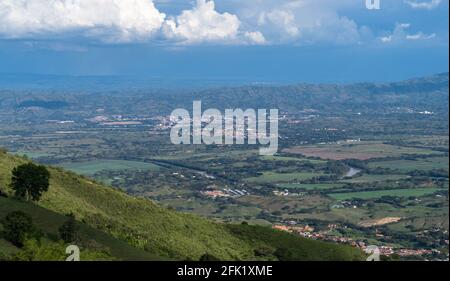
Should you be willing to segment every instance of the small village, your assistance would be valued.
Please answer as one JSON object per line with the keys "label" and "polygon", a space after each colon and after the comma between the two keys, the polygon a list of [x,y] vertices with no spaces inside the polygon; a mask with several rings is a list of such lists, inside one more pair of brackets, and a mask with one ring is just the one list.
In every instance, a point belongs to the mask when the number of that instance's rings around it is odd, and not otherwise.
{"label": "small village", "polygon": [[243,196],[248,195],[249,195],[248,191],[241,189],[236,189],[224,188],[226,189],[218,190],[211,190],[203,191],[202,194],[208,197],[210,197],[214,199],[220,197],[234,197],[234,198]]}
{"label": "small village", "polygon": [[[350,245],[359,248],[364,251],[369,250],[367,249],[372,246],[363,241],[355,240],[351,238],[334,236],[335,235],[330,235],[331,231],[338,229],[340,226],[336,224],[329,224],[327,230],[321,231],[317,231],[312,227],[308,225],[281,225],[273,225],[272,228],[278,230],[287,232],[311,239],[331,242]],[[428,256],[434,254],[440,254],[440,252],[436,250],[422,249],[418,249],[396,248],[392,246],[386,245],[380,245],[382,246],[377,246],[379,250],[381,256],[389,257],[395,255],[402,257],[423,257]]]}

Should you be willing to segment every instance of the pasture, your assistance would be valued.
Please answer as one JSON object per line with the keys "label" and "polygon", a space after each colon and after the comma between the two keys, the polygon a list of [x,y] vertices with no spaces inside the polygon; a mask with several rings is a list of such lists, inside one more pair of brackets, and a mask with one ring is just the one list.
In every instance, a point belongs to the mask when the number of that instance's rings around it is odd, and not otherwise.
{"label": "pasture", "polygon": [[367,191],[359,192],[337,193],[333,193],[327,194],[337,200],[347,200],[356,198],[363,199],[371,199],[380,198],[384,196],[403,197],[419,197],[432,194],[442,189],[434,188],[416,188],[412,189],[403,189],[383,190]]}
{"label": "pasture", "polygon": [[51,156],[51,154],[44,152],[35,151],[31,152],[20,151],[15,153],[15,154],[19,156],[25,156],[32,159],[37,159],[41,157],[47,157]]}
{"label": "pasture", "polygon": [[283,152],[300,155],[308,157],[317,157],[328,160],[344,160],[349,159],[368,160],[374,158],[397,157],[407,155],[420,155],[437,154],[437,152],[427,149],[416,148],[397,146],[385,144],[381,142],[359,142],[357,143],[331,144],[308,146],[294,147],[283,150]]}
{"label": "pasture", "polygon": [[321,164],[326,163],[326,161],[313,159],[301,158],[285,156],[261,156],[261,159],[265,161],[279,161],[283,162],[296,161],[308,162],[314,164]]}
{"label": "pasture", "polygon": [[315,177],[319,177],[324,175],[323,173],[305,172],[284,173],[268,172],[263,172],[262,176],[247,178],[246,180],[247,182],[256,183],[277,183],[297,181],[307,180],[311,179]]}
{"label": "pasture", "polygon": [[109,171],[132,170],[157,170],[161,168],[153,163],[140,162],[136,161],[114,160],[94,160],[96,161],[81,162],[65,163],[58,165],[66,169],[82,175],[92,175],[99,172],[104,171]]}
{"label": "pasture", "polygon": [[428,171],[439,169],[449,170],[449,157],[435,157],[431,158],[414,160],[405,160],[385,161],[373,162],[368,164],[369,168],[382,168],[396,170],[403,172],[409,172],[417,170]]}
{"label": "pasture", "polygon": [[370,183],[374,182],[391,181],[396,181],[408,178],[410,176],[404,175],[384,175],[368,174],[364,174],[364,175],[357,177],[349,179],[342,180],[341,182],[344,183]]}
{"label": "pasture", "polygon": [[325,183],[321,184],[303,184],[294,183],[290,184],[277,184],[277,187],[285,189],[301,189],[309,191],[321,190],[319,191],[326,190],[340,188],[344,186],[343,184],[329,184]]}

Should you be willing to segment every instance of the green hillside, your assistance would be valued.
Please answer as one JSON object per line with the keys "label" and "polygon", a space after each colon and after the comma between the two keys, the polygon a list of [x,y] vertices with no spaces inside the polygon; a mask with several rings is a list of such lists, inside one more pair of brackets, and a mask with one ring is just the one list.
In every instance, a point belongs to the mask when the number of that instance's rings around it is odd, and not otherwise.
{"label": "green hillside", "polygon": [[[190,260],[197,260],[206,253],[223,260],[255,260],[259,259],[270,260],[280,259],[299,260],[354,260],[361,259],[363,255],[360,251],[350,247],[325,243],[301,238],[290,234],[273,230],[269,228],[243,225],[229,225],[212,222],[193,215],[180,213],[163,208],[146,199],[132,197],[122,192],[100,184],[60,168],[49,168],[51,175],[49,191],[43,195],[37,206],[11,199],[2,198],[0,202],[0,216],[4,216],[5,212],[19,209],[32,215],[37,224],[50,233],[55,233],[58,225],[64,221],[64,214],[73,213],[78,221],[84,225],[82,232],[87,237],[93,237],[98,242],[111,249],[111,253],[119,259],[155,259],[159,256],[165,259]],[[0,152],[0,191],[10,198],[12,194],[9,184],[12,169],[28,160]],[[0,239],[0,251],[13,250],[8,243]]]}
{"label": "green hillside", "polygon": [[[112,237],[106,233],[91,227],[85,224],[79,223],[79,235],[82,241],[86,241],[91,244],[95,243],[95,247],[107,250],[115,258],[122,260],[161,260],[161,259],[145,251],[132,246],[125,242]],[[5,198],[0,197],[0,218],[13,211],[21,211],[29,214],[32,218],[34,223],[38,229],[44,232],[45,236],[51,239],[58,239],[58,229],[67,219],[67,217],[41,207],[37,205],[13,199]],[[14,246],[0,237],[0,251],[4,250],[6,254],[17,253],[18,249]]]}

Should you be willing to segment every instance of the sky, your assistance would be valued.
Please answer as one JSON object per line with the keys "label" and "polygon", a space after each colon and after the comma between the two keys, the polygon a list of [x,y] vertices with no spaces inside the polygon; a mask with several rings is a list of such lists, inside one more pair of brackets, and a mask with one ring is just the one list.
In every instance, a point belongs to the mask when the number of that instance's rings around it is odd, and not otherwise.
{"label": "sky", "polygon": [[448,71],[448,43],[449,39],[448,20],[448,0],[378,0],[356,0],[0,0],[0,74],[38,74],[88,76],[131,76],[180,81],[186,79],[270,83],[295,83],[300,82],[343,83],[363,81],[393,81],[439,73]]}

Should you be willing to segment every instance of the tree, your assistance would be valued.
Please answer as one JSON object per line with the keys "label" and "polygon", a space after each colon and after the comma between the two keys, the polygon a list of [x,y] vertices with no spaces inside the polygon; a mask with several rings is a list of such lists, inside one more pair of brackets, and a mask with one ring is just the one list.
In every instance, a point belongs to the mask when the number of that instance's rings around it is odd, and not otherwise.
{"label": "tree", "polygon": [[79,228],[77,224],[76,223],[75,217],[72,213],[68,215],[68,220],[64,223],[63,223],[59,229],[59,234],[61,238],[64,242],[69,243],[76,242],[78,238],[78,232]]}
{"label": "tree", "polygon": [[13,169],[12,176],[11,185],[15,192],[15,196],[29,200],[37,201],[41,198],[42,193],[47,191],[49,186],[50,173],[45,166],[37,165],[32,163],[28,163],[19,166]]}
{"label": "tree", "polygon": [[28,237],[35,233],[35,229],[32,220],[30,216],[20,211],[16,211],[8,214],[6,216],[2,221],[3,227],[4,228],[3,235],[7,240],[14,244],[18,246],[23,246],[23,244]]}

